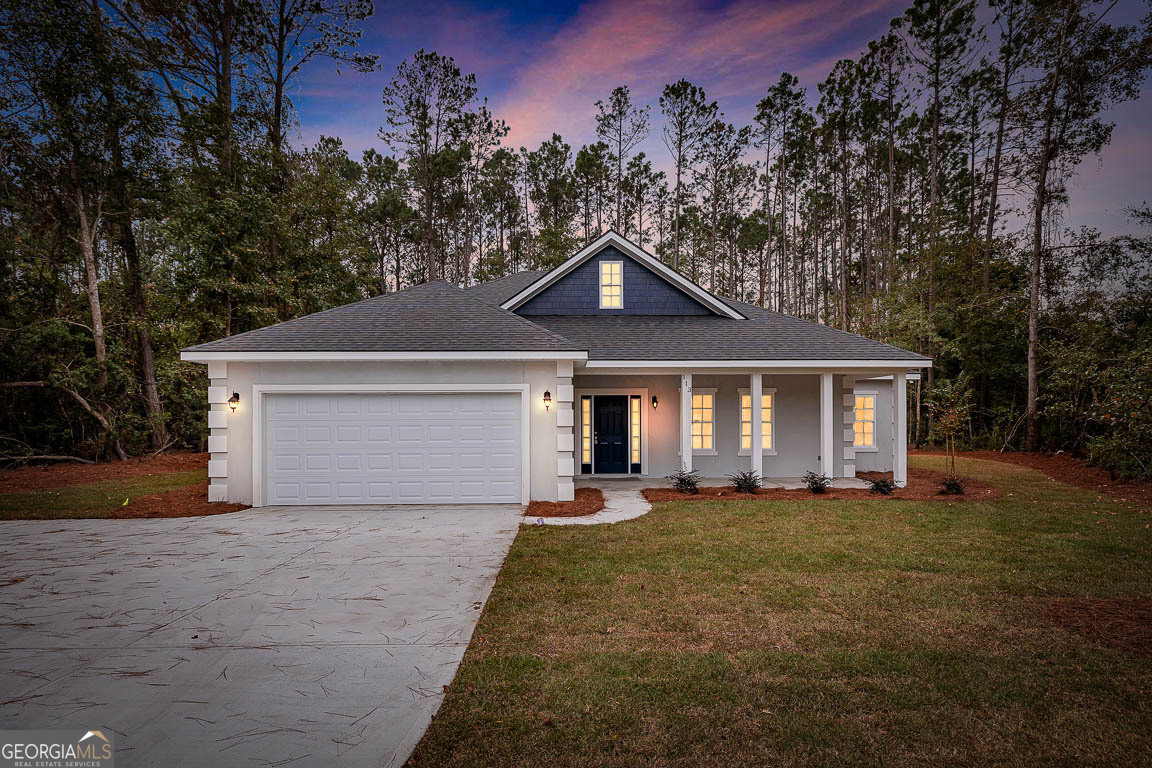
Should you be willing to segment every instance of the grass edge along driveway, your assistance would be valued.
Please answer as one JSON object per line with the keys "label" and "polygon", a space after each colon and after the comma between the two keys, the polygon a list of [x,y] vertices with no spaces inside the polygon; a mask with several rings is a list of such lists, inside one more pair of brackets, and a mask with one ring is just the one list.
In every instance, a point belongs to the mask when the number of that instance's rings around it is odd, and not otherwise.
{"label": "grass edge along driveway", "polygon": [[[1152,516],[1015,465],[964,460],[960,471],[1004,487],[1004,498],[983,502],[811,501],[666,503],[636,521],[588,528],[526,527],[519,533],[443,706],[410,762],[413,766],[870,765],[1136,765],[1152,763],[1152,663],[1145,657],[1093,643],[1054,624],[1046,607],[1059,597],[1148,597],[1152,592]],[[939,469],[939,457],[915,457],[915,464]]]}
{"label": "grass edge along driveway", "polygon": [[177,489],[205,481],[208,473],[204,468],[185,471],[169,472],[83,484],[62,486],[51,489],[0,493],[0,520],[39,519],[107,518],[129,499]]}

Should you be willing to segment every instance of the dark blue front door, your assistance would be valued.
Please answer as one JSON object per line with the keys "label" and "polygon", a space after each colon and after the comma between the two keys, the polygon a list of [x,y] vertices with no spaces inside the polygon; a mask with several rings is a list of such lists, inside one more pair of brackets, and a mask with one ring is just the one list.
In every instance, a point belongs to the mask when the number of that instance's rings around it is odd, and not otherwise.
{"label": "dark blue front door", "polygon": [[627,413],[628,399],[626,395],[599,395],[594,398],[594,472],[599,473],[628,473],[627,457],[628,425]]}

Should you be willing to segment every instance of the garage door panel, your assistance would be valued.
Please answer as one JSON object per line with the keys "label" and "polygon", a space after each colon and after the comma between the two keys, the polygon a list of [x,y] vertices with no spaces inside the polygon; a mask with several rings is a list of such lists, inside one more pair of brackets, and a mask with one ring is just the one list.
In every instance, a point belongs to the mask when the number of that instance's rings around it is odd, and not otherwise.
{"label": "garage door panel", "polygon": [[265,453],[267,504],[382,503],[520,503],[522,463],[520,395],[508,393],[432,394],[427,395],[370,393],[318,394],[271,394],[266,396]]}

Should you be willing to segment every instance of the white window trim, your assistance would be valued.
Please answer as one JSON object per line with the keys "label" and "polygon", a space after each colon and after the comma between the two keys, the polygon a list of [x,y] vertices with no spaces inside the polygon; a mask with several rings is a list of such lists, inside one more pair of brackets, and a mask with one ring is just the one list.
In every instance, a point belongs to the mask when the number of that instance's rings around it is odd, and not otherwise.
{"label": "white window trim", "polygon": [[[622,260],[603,260],[598,263],[598,274],[599,278],[598,285],[598,294],[599,308],[603,310],[623,310],[624,306],[623,295],[623,284],[624,280]],[[620,306],[606,306],[603,302],[604,276],[604,265],[615,264],[619,266],[620,270]]]}
{"label": "white window trim", "polygon": [[522,503],[528,505],[531,499],[530,389],[528,384],[484,384],[460,385],[430,383],[426,384],[251,384],[252,407],[251,412],[251,468],[253,495],[252,507],[265,507],[263,483],[265,415],[264,400],[266,395],[279,394],[393,393],[400,394],[465,394],[483,392],[519,394],[521,403]]}
{"label": "white window trim", "polygon": [[[853,448],[856,453],[874,453],[879,451],[879,444],[877,429],[878,421],[875,417],[879,399],[878,396],[878,390],[870,389],[853,389],[853,396],[870,396],[874,397],[874,417],[872,422],[873,426],[873,445],[869,446],[855,446],[853,438]],[[853,402],[852,412],[853,414],[853,432],[854,434],[855,416],[855,402]]]}
{"label": "white window trim", "polygon": [[[762,448],[762,455],[767,456],[773,456],[777,455],[776,443],[778,436],[775,426],[775,416],[777,411],[776,388],[762,388],[762,395],[772,394],[773,398],[771,423],[773,426],[772,432],[773,442],[773,448]],[[740,402],[743,396],[751,394],[750,388],[738,388],[738,395],[737,408],[738,424],[742,431],[742,420],[740,417]],[[751,456],[751,449],[738,448],[738,456]],[[742,435],[742,432],[738,432],[737,437],[738,445]]]}
{"label": "white window trim", "polygon": [[[717,447],[719,436],[717,426],[717,407],[716,388],[704,388],[692,387],[691,395],[703,395],[707,394],[712,396],[712,427],[713,449],[695,449],[690,447],[693,456],[713,456],[718,455]],[[689,427],[689,436],[691,439],[691,430]],[[691,413],[691,406],[688,413]]]}

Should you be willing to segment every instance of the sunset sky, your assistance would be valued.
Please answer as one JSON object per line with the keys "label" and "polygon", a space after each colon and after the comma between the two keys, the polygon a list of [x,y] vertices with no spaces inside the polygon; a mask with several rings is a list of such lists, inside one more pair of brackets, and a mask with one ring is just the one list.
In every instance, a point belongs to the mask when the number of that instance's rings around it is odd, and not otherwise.
{"label": "sunset sky", "polygon": [[[300,116],[299,143],[311,144],[322,134],[341,137],[355,158],[366,148],[386,149],[376,135],[384,119],[381,92],[401,61],[421,48],[453,56],[464,71],[476,73],[480,94],[512,129],[507,144],[533,148],[555,131],[575,148],[594,139],[594,101],[606,97],[615,85],[628,84],[635,100],[652,105],[654,128],[642,147],[659,168],[667,168],[667,153],[659,137],[658,96],[664,85],[684,77],[705,88],[731,122],[749,124],[755,104],[784,70],[797,74],[814,104],[817,84],[839,58],[856,57],[906,6],[906,0],[873,0],[693,2],[689,0],[611,0],[531,2],[508,6],[474,2],[378,2],[374,17],[368,21],[361,49],[380,55],[381,70],[368,75],[340,74],[326,61],[313,66],[294,95]],[[1144,99],[1120,107],[1112,117],[1119,123],[1111,145],[1099,159],[1090,158],[1080,167],[1066,224],[1098,226],[1107,233],[1130,229],[1121,209],[1152,197],[1152,145],[1148,127],[1152,122],[1152,89],[1146,86]],[[1145,7],[1141,0],[1123,0],[1109,19],[1119,22],[1136,20]]]}

